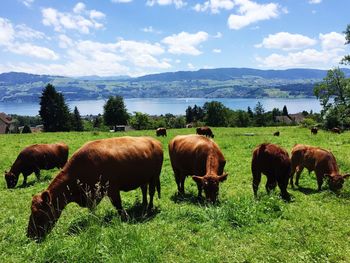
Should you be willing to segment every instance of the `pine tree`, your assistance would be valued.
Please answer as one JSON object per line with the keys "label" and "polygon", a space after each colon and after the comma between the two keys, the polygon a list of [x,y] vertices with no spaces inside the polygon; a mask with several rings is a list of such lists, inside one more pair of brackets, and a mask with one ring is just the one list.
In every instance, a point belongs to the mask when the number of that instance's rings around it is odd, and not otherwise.
{"label": "pine tree", "polygon": [[73,112],[72,119],[72,129],[76,131],[83,131],[83,125],[81,117],[77,107],[75,107]]}
{"label": "pine tree", "polygon": [[64,131],[70,131],[70,116],[69,109],[66,103],[62,94],[58,93],[53,85],[48,84],[44,89],[40,98],[40,107],[39,114],[42,120],[44,126],[44,130],[49,132]]}

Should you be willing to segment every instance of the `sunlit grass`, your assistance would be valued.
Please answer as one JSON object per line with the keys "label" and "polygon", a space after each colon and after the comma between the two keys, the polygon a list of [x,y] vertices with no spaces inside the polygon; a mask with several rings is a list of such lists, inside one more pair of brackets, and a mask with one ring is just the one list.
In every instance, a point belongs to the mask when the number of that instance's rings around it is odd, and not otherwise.
{"label": "sunlit grass", "polygon": [[[191,178],[187,178],[185,187],[186,197],[182,199],[176,197],[176,186],[169,160],[167,148],[168,141],[177,134],[194,133],[194,129],[169,130],[167,138],[158,138],[164,145],[164,162],[161,176],[162,196],[160,200],[155,198],[155,214],[148,218],[136,217],[128,222],[121,221],[110,201],[106,197],[93,213],[74,204],[67,206],[54,229],[41,244],[27,239],[26,232],[32,195],[46,189],[51,179],[57,174],[57,170],[42,171],[42,180],[37,183],[34,174],[28,177],[29,187],[25,188],[6,189],[5,180],[0,180],[0,195],[2,202],[0,209],[0,257],[3,262],[175,262],[350,262],[350,181],[347,181],[339,194],[330,193],[327,185],[323,185],[323,191],[318,193],[315,175],[304,171],[300,180],[301,189],[287,189],[292,196],[292,202],[286,203],[279,198],[279,189],[269,196],[265,192],[265,177],[261,183],[258,194],[259,198],[255,200],[252,193],[250,165],[252,151],[256,145],[266,141],[276,143],[290,151],[294,144],[299,143],[321,146],[333,151],[343,172],[350,172],[350,133],[346,132],[340,135],[336,135],[321,131],[315,136],[310,134],[309,130],[297,127],[281,127],[277,128],[214,128],[215,140],[221,148],[227,160],[225,171],[229,173],[229,178],[220,187],[219,205],[210,205],[196,201],[197,187]],[[136,131],[125,133],[84,132],[80,133],[49,133],[18,135],[0,135],[0,169],[4,170],[8,169],[22,148],[33,143],[46,143],[65,141],[70,147],[70,155],[87,141],[108,137],[128,135],[135,136],[146,135],[155,136],[155,131]],[[136,212],[141,200],[141,191],[138,189],[127,193],[122,193],[123,206],[131,213]],[[271,136],[278,129],[281,133],[280,137]],[[245,136],[246,133],[254,133],[254,136]],[[19,186],[24,178],[20,176]]]}

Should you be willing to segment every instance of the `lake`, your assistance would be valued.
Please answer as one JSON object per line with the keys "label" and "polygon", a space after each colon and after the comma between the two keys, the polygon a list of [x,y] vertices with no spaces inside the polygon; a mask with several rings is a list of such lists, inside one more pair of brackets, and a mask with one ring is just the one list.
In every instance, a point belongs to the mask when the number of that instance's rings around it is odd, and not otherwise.
{"label": "lake", "polygon": [[[214,100],[221,102],[227,107],[234,110],[242,109],[246,110],[249,105],[253,110],[258,101],[262,103],[265,110],[268,111],[274,108],[278,108],[282,110],[283,106],[286,105],[289,113],[296,113],[305,110],[307,111],[320,112],[321,108],[319,101],[315,98],[292,99],[274,98],[263,98],[259,99],[247,98],[219,98],[215,99],[199,98],[133,98],[129,99],[124,99],[128,112],[132,113],[136,111],[146,113],[152,115],[157,115],[171,113],[175,115],[184,114],[187,107],[196,105],[201,106],[206,102]],[[39,108],[39,103],[9,103],[0,102],[0,112],[4,112],[8,114],[13,114],[34,116],[38,114]],[[96,115],[103,112],[103,105],[105,104],[105,100],[85,100],[81,101],[66,101],[71,109],[77,106],[81,115]]]}

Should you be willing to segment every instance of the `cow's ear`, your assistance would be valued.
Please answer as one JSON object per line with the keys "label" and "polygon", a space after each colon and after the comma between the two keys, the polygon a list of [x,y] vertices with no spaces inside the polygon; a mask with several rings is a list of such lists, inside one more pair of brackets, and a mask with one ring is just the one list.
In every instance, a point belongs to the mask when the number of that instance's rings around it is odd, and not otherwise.
{"label": "cow's ear", "polygon": [[200,183],[204,182],[203,181],[203,178],[199,176],[194,176],[196,175],[192,176],[192,178],[195,182]]}
{"label": "cow's ear", "polygon": [[44,191],[41,195],[41,197],[44,202],[48,204],[51,204],[51,196],[49,192],[50,191],[45,190],[47,191]]}
{"label": "cow's ear", "polygon": [[228,175],[228,173],[224,173],[223,175],[219,176],[219,182],[222,182],[226,180]]}
{"label": "cow's ear", "polygon": [[343,178],[346,179],[350,177],[350,174],[347,174],[343,175]]}

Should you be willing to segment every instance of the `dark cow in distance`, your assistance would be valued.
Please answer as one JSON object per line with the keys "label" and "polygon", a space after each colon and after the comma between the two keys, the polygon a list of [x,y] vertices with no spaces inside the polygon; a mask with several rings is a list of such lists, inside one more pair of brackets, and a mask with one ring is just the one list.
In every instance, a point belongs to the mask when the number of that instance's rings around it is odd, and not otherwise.
{"label": "dark cow in distance", "polygon": [[160,127],[162,128],[157,128],[156,131],[156,135],[157,137],[161,136],[165,137],[163,136],[167,136],[167,133],[166,128],[164,128]]}
{"label": "dark cow in distance", "polygon": [[294,173],[296,173],[296,179],[295,184],[299,187],[299,181],[300,175],[305,167],[309,172],[315,171],[316,176],[318,185],[318,190],[320,191],[323,183],[323,179],[326,178],[328,179],[329,188],[333,191],[336,191],[341,189],[344,183],[344,179],[348,178],[350,174],[340,175],[338,167],[336,160],[334,156],[331,152],[321,148],[307,145],[298,144],[293,147],[291,159],[292,163],[292,167],[290,183],[292,187],[294,187],[293,180]]}
{"label": "dark cow in distance", "polygon": [[63,143],[56,143],[54,144],[35,144],[27,147],[22,150],[13,164],[9,172],[5,171],[5,177],[7,184],[7,188],[14,188],[18,182],[19,176],[22,172],[24,178],[23,185],[26,185],[27,181],[27,177],[34,172],[39,181],[40,175],[40,169],[49,170],[55,168],[62,168],[67,161],[68,157],[68,146]]}
{"label": "dark cow in distance", "polygon": [[287,190],[288,183],[291,169],[291,162],[288,153],[283,149],[279,146],[274,144],[268,143],[263,143],[255,148],[253,152],[251,167],[253,178],[253,188],[254,196],[257,197],[257,193],[261,178],[262,173],[267,176],[266,190],[268,193],[275,188],[277,183],[281,191],[281,195],[284,200],[290,200],[290,196]]}
{"label": "dark cow in distance", "polygon": [[149,190],[150,199],[148,205],[148,209],[153,208],[153,199],[156,188],[160,198],[160,175],[163,159],[163,152],[161,143],[153,138],[145,137],[126,137],[104,139],[88,142],[75,152],[65,166],[54,179],[45,191],[34,196],[32,200],[31,211],[28,225],[27,236],[34,239],[42,239],[53,227],[60,216],[62,211],[68,203],[74,202],[83,207],[87,207],[91,209],[97,205],[106,194],[120,214],[126,216],[126,212],[123,210],[121,200],[120,191],[129,191],[141,187],[143,199],[143,207],[147,208],[147,187]]}
{"label": "dark cow in distance", "polygon": [[206,196],[211,202],[215,202],[217,198],[219,189],[219,183],[225,181],[228,175],[229,174],[224,173],[224,168],[226,161],[218,145],[212,140],[203,136],[195,135],[181,135],[177,136],[169,142],[169,154],[177,185],[179,194],[184,194],[184,184],[187,176],[192,176],[192,179],[197,183],[198,191],[198,198],[202,198],[202,190],[203,188]]}
{"label": "dark cow in distance", "polygon": [[310,129],[311,133],[312,134],[316,135],[318,132],[318,128],[317,127],[313,127]]}
{"label": "dark cow in distance", "polygon": [[341,129],[337,127],[333,127],[331,130],[331,132],[339,134],[341,133]]}
{"label": "dark cow in distance", "polygon": [[273,133],[273,136],[280,136],[280,132],[278,131],[277,131]]}
{"label": "dark cow in distance", "polygon": [[203,136],[214,138],[214,135],[212,131],[209,127],[205,126],[206,127],[199,127],[196,129],[196,133],[199,135],[205,135]]}

